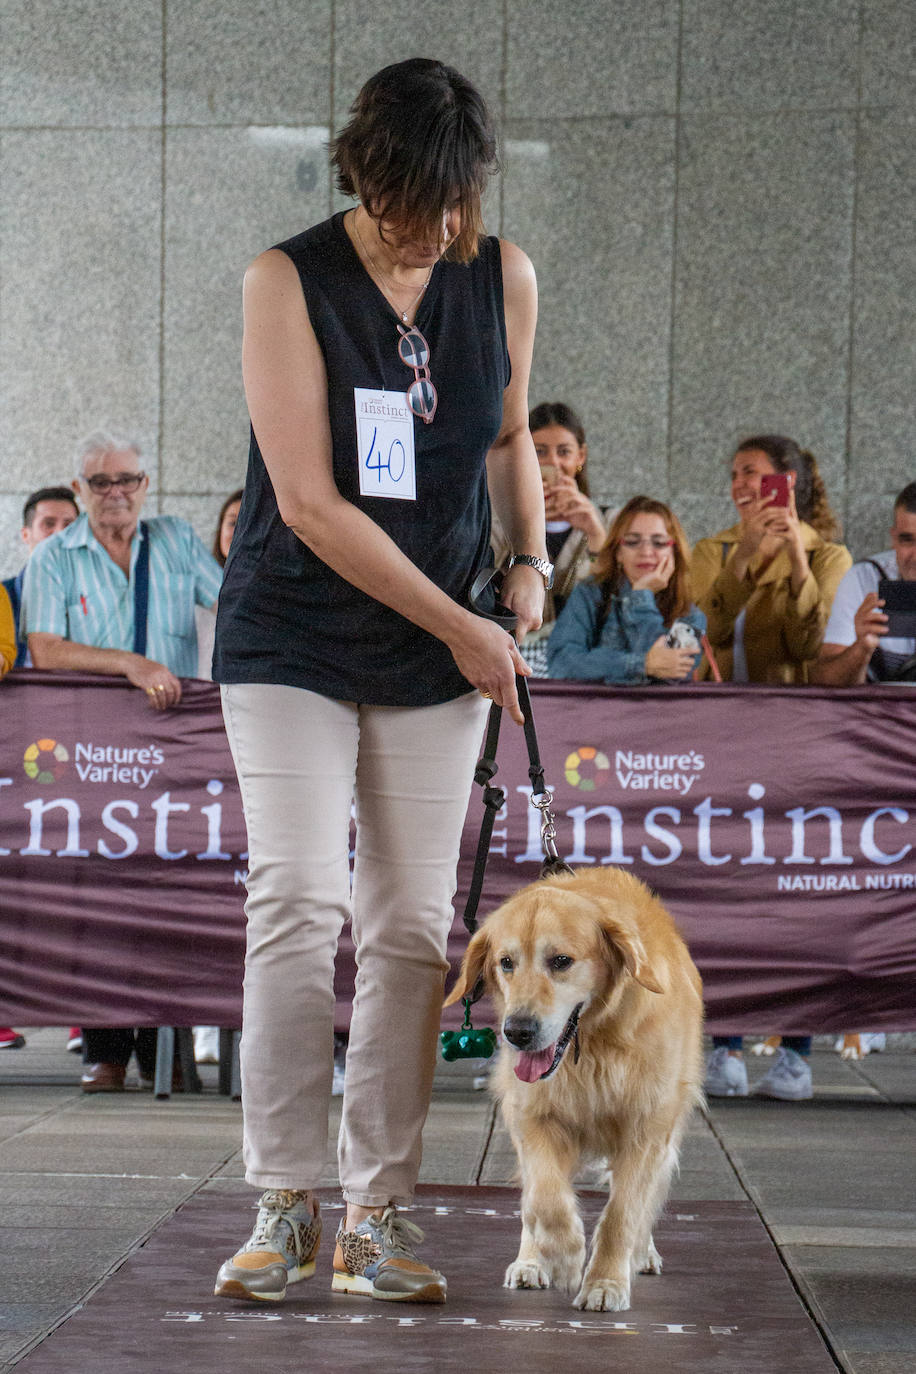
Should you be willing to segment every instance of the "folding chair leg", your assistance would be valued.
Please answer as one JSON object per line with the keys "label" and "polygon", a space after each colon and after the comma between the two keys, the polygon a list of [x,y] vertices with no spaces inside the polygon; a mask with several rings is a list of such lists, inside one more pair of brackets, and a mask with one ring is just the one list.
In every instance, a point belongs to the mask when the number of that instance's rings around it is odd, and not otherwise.
{"label": "folding chair leg", "polygon": [[189,1027],[177,1028],[175,1033],[181,1071],[183,1088],[184,1092],[202,1093],[202,1084],[196,1069],[193,1041],[193,1032]]}
{"label": "folding chair leg", "polygon": [[241,1100],[240,1062],[239,1050],[241,1031],[221,1028],[219,1035],[219,1090],[221,1094],[231,1096],[233,1100]]}
{"label": "folding chair leg", "polygon": [[154,1084],[154,1095],[157,1100],[167,1099],[171,1096],[175,1041],[175,1033],[173,1027],[158,1027]]}

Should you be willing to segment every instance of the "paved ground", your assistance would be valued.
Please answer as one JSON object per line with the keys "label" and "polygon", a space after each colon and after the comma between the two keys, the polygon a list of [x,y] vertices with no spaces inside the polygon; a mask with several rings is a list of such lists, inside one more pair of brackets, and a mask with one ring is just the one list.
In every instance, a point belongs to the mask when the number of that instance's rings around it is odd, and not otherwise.
{"label": "paved ground", "polygon": [[[825,1047],[814,1050],[815,1099],[794,1105],[753,1100],[714,1102],[693,1124],[672,1196],[679,1201],[746,1199],[755,1203],[838,1368],[854,1374],[916,1374],[916,1058],[910,1037],[890,1037],[891,1050],[856,1064],[845,1063]],[[0,1053],[0,1248],[4,1257],[0,1287],[0,1371],[9,1369],[96,1289],[187,1197],[217,1180],[239,1186],[241,1240],[247,1225],[243,1205],[252,1193],[242,1181],[240,1107],[215,1093],[215,1069],[205,1069],[206,1092],[155,1103],[148,1094],[85,1097],[78,1091],[78,1058],[65,1052],[63,1030],[29,1031],[26,1049]],[[442,1065],[426,1134],[422,1180],[430,1183],[500,1185],[511,1182],[514,1165],[511,1149],[486,1095],[472,1090],[473,1065]],[[792,1374],[792,1353],[787,1350],[784,1365],[773,1374]],[[751,1059],[751,1080],[763,1070]]]}

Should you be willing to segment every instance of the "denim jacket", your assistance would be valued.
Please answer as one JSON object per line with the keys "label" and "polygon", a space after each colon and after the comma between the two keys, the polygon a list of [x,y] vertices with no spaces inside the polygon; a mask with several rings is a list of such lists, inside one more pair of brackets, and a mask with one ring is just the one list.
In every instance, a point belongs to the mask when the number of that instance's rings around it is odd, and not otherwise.
{"label": "denim jacket", "polygon": [[[604,589],[594,582],[584,582],[574,589],[559,618],[548,643],[548,671],[551,678],[619,684],[636,684],[654,681],[645,674],[645,657],[650,648],[667,629],[652,592],[647,589],[635,590],[625,581],[611,602],[607,617],[599,629],[599,617]],[[678,618],[692,627],[699,637],[706,631],[705,615],[695,606]]]}

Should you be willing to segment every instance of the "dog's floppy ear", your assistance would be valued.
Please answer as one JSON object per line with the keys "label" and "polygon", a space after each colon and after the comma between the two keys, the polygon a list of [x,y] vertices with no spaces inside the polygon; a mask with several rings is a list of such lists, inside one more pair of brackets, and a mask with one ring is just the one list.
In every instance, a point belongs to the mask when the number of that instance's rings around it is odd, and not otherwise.
{"label": "dog's floppy ear", "polygon": [[471,940],[465,953],[457,982],[445,1000],[444,1005],[447,1006],[456,1002],[461,998],[469,996],[480,978],[484,976],[490,951],[489,937],[486,928],[484,927],[477,931]]}
{"label": "dog's floppy ear", "polygon": [[606,914],[600,921],[601,928],[606,940],[622,961],[625,967],[634,980],[650,992],[661,994],[665,992],[665,986],[651,968],[645,948],[639,936],[634,930],[629,928],[611,914]]}

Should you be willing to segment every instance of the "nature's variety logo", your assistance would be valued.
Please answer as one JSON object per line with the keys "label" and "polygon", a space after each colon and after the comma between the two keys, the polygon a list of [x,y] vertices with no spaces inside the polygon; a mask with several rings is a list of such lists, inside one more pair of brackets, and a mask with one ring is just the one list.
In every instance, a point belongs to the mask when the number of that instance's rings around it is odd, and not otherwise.
{"label": "nature's variety logo", "polygon": [[581,746],[566,758],[564,768],[566,781],[572,786],[584,791],[594,791],[609,776],[611,764],[608,756],[592,746]]}
{"label": "nature's variety logo", "polygon": [[32,743],[26,748],[24,755],[24,771],[28,777],[42,784],[48,784],[60,779],[67,770],[69,754],[64,746],[52,739],[44,738]]}

